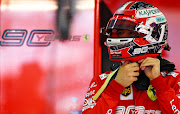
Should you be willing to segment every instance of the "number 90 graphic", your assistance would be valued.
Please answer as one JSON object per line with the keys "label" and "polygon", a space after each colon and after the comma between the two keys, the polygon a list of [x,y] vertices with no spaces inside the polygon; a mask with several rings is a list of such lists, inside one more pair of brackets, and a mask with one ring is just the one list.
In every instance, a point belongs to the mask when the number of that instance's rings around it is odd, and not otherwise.
{"label": "number 90 graphic", "polygon": [[[27,30],[21,29],[9,29],[5,30],[2,36],[2,41],[0,41],[0,46],[22,46],[24,43],[26,39],[27,34]],[[33,47],[39,46],[43,47],[45,46],[49,46],[53,38],[54,32],[53,30],[32,30],[27,40],[27,46],[33,46],[31,47],[35,46]],[[43,41],[41,40],[44,39]]]}

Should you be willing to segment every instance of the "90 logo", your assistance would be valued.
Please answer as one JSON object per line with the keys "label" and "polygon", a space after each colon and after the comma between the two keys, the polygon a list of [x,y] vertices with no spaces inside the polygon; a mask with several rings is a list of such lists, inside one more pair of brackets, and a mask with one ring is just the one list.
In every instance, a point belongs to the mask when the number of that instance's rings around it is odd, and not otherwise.
{"label": "90 logo", "polygon": [[[27,34],[27,30],[21,29],[11,30],[13,29],[9,29],[5,30],[2,36],[3,41],[0,41],[0,46],[22,46],[24,43],[26,39]],[[53,30],[32,30],[28,38],[26,44],[27,42],[27,46],[49,46],[52,40],[53,40],[54,32]],[[43,38],[44,39],[43,41],[39,41]]]}

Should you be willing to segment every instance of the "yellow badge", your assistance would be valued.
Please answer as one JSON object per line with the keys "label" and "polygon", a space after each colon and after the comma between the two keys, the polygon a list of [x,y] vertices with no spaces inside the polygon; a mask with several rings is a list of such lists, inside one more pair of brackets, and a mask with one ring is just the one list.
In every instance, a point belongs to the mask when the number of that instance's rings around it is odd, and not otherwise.
{"label": "yellow badge", "polygon": [[85,42],[88,42],[89,38],[89,35],[83,35],[83,38]]}
{"label": "yellow badge", "polygon": [[126,87],[122,92],[122,95],[126,97],[131,94],[131,87],[130,86]]}
{"label": "yellow badge", "polygon": [[158,98],[157,97],[155,94],[156,90],[154,89],[152,85],[149,85],[147,92],[148,97],[153,101],[154,101]]}

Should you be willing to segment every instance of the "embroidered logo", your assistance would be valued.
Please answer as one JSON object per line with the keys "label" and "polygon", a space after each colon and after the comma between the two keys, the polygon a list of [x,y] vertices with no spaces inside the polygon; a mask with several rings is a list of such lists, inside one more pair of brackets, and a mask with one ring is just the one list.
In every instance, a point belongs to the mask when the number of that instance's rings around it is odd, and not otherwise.
{"label": "embroidered logo", "polygon": [[102,74],[100,75],[99,76],[101,80],[102,80],[108,77],[110,75],[108,74]]}
{"label": "embroidered logo", "polygon": [[126,87],[122,92],[122,95],[126,97],[131,94],[131,87],[130,86]]}
{"label": "embroidered logo", "polygon": [[147,92],[148,97],[153,101],[154,101],[158,98],[157,97],[155,94],[156,91],[152,85],[149,85]]}

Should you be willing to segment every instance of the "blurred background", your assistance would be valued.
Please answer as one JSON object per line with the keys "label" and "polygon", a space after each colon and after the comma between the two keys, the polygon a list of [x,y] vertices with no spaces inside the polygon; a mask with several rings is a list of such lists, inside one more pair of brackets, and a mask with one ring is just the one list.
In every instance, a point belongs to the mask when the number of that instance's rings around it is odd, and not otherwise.
{"label": "blurred background", "polygon": [[[0,94],[1,114],[81,114],[84,97],[91,79],[101,73],[109,69],[112,64],[108,60],[106,47],[105,49],[102,44],[104,40],[99,33],[99,29],[105,26],[108,20],[119,6],[120,6],[129,0],[1,0],[0,3],[0,60]],[[168,43],[172,48],[170,52],[164,52],[163,54],[164,58],[168,59],[176,64],[176,69],[180,71],[180,60],[179,45],[180,41],[178,32],[180,31],[180,12],[180,1],[174,0],[141,0],[157,6],[164,14],[168,22],[169,28]]]}

